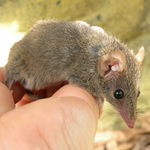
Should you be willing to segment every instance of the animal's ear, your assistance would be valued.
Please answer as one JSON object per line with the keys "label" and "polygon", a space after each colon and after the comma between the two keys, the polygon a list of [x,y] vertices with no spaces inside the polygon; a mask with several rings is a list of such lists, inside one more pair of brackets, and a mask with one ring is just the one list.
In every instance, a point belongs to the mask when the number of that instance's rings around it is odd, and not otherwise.
{"label": "animal's ear", "polygon": [[108,54],[104,55],[99,58],[98,64],[98,68],[99,74],[103,77],[107,77],[111,76],[115,73],[116,74],[120,74],[125,70],[126,62],[125,56],[122,51],[118,50],[116,50]]}
{"label": "animal's ear", "polygon": [[139,50],[137,54],[136,53],[135,57],[139,65],[141,65],[144,59],[145,54],[145,50],[143,46],[139,49]]}

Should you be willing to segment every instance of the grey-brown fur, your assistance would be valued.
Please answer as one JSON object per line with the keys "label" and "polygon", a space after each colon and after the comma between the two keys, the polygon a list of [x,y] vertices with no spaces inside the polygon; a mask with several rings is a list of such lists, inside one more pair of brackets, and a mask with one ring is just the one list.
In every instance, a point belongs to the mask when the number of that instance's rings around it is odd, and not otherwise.
{"label": "grey-brown fur", "polygon": [[[87,25],[81,25],[75,22],[57,21],[53,21],[49,20],[47,21],[43,21],[35,25],[25,37],[14,45],[11,49],[7,65],[6,64],[7,78],[7,82],[8,84],[15,81],[19,81],[26,88],[30,90],[38,90],[47,86],[54,83],[61,81],[67,81],[71,84],[75,84],[85,89],[98,99],[104,97],[116,108],[120,105],[120,102],[113,97],[113,92],[118,88],[124,89],[126,107],[131,107],[129,108],[130,114],[130,118],[135,117],[135,111],[138,88],[137,84],[140,74],[138,65],[137,65],[134,57],[125,45],[115,38],[110,36],[106,33],[97,32],[91,29],[91,27]],[[117,78],[112,79],[108,80],[104,80],[98,73],[98,59],[105,54],[106,54],[111,52],[115,50],[119,50],[124,53],[126,58],[127,66],[126,70]]]}

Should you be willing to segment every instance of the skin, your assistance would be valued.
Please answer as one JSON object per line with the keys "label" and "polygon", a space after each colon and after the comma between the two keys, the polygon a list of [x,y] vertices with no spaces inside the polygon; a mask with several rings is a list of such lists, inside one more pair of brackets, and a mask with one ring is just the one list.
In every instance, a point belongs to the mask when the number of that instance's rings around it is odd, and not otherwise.
{"label": "skin", "polygon": [[[1,105],[0,114],[0,150],[20,150],[20,146],[22,150],[77,150],[93,150],[93,143],[96,130],[97,122],[101,111],[100,111],[96,102],[90,94],[84,90],[76,86],[72,85],[67,85],[63,87],[54,93],[53,96],[30,103],[26,104],[28,102],[23,100],[18,103],[16,109],[14,102],[17,96],[12,97],[11,93],[6,86],[0,83],[0,107]],[[3,81],[4,75],[0,69],[0,80]],[[20,91],[18,87],[18,95]]]}

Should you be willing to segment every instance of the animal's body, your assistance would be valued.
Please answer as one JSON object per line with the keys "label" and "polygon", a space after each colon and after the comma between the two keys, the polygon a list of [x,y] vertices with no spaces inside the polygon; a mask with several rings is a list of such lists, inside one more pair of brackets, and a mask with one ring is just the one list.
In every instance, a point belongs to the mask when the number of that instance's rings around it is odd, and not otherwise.
{"label": "animal's body", "polygon": [[84,22],[78,21],[74,22],[46,20],[48,21],[42,21],[33,26],[33,27],[25,37],[14,45],[11,49],[7,65],[6,66],[6,83],[9,85],[14,82],[20,82],[24,88],[31,91],[34,90],[40,90],[50,85],[59,83],[66,81],[70,84],[74,84],[85,89],[94,96],[97,100],[101,100],[105,97],[109,103],[111,103],[120,113],[129,126],[132,127],[136,117],[136,104],[137,96],[139,91],[140,65],[143,59],[143,50],[140,50],[136,57],[132,52],[122,43],[114,37],[109,35],[100,28],[98,27],[92,27],[88,24]]}

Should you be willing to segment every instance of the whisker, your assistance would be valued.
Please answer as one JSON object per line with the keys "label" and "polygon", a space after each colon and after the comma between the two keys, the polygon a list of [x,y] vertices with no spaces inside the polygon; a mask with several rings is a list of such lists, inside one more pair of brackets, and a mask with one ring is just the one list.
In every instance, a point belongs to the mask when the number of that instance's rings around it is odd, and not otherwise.
{"label": "whisker", "polygon": [[139,114],[144,114],[146,112],[145,109],[137,108],[136,113]]}

